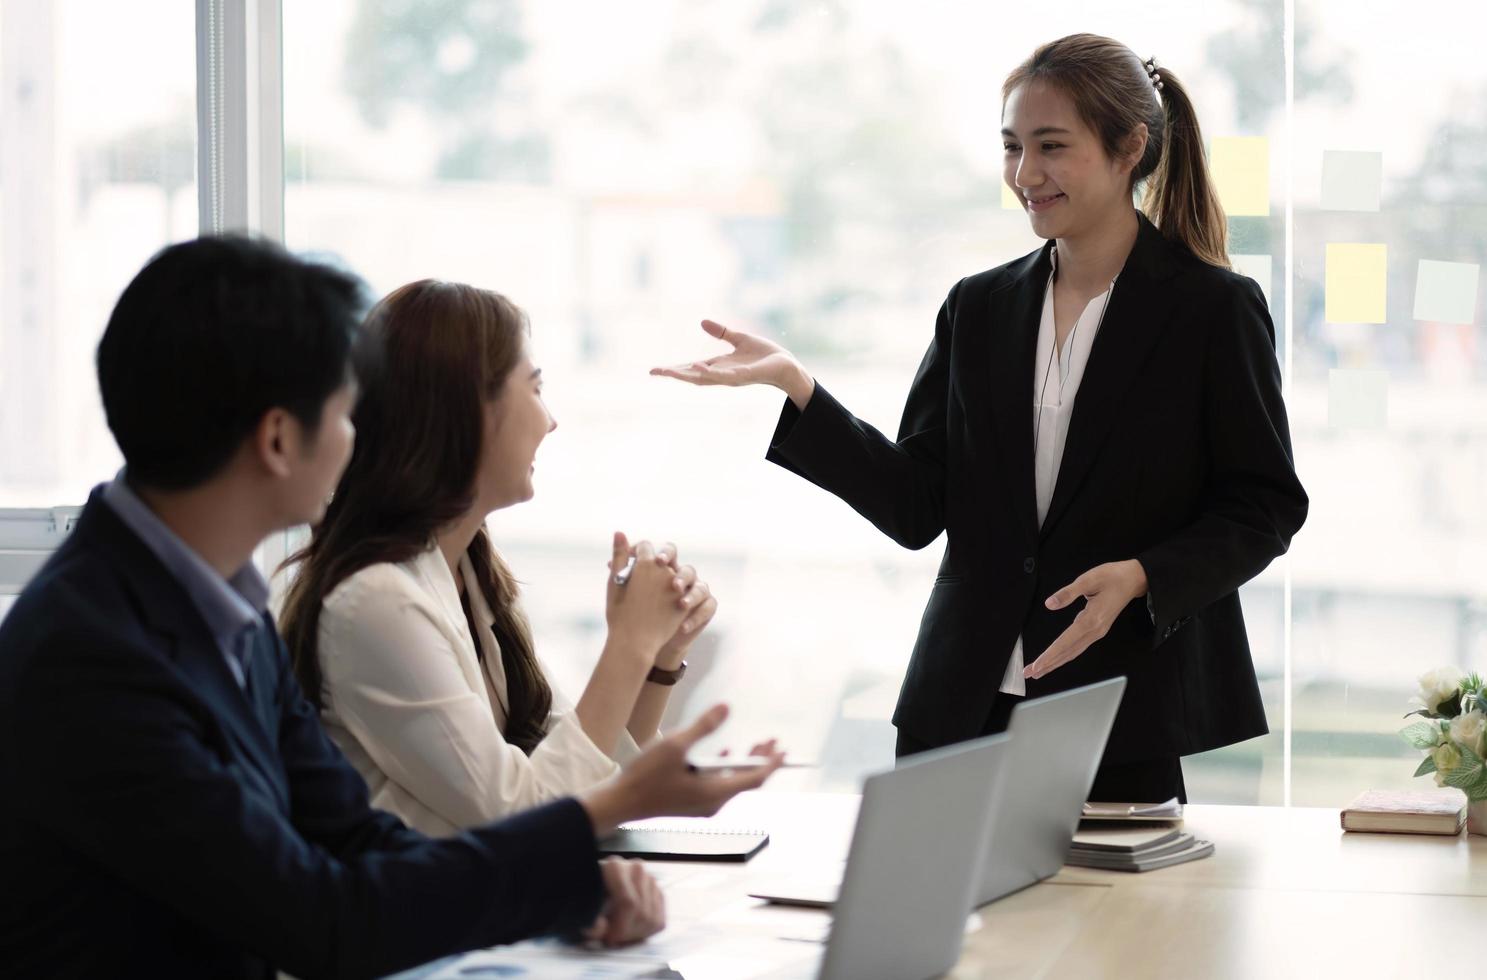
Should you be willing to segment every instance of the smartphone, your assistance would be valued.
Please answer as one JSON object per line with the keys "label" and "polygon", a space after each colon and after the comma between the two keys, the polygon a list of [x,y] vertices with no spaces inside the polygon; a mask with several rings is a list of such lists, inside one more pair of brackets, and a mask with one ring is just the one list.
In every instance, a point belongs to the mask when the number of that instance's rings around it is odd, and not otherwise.
{"label": "smartphone", "polygon": [[[770,763],[769,757],[748,755],[699,755],[688,756],[689,768],[699,772],[715,772],[728,770],[743,771],[763,767]],[[788,761],[782,764],[782,768],[795,768],[807,766],[808,763]]]}

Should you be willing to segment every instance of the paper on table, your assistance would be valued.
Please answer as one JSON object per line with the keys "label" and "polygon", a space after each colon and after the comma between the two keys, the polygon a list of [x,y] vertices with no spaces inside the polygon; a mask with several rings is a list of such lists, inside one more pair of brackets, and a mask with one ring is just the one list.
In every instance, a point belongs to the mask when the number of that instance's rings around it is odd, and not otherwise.
{"label": "paper on table", "polygon": [[1479,264],[1436,261],[1421,259],[1418,266],[1413,317],[1417,320],[1469,325],[1474,322],[1477,290],[1480,270]]}
{"label": "paper on table", "polygon": [[1182,816],[1182,805],[1175,796],[1165,802],[1152,804],[1104,803],[1086,802],[1083,806],[1083,817],[1101,817],[1164,818]]}
{"label": "paper on table", "polygon": [[1384,370],[1366,369],[1331,369],[1328,380],[1328,423],[1332,428],[1375,430],[1386,428],[1387,422],[1388,373]]}
{"label": "paper on table", "polygon": [[1235,272],[1253,279],[1259,284],[1268,305],[1270,301],[1273,276],[1273,260],[1270,254],[1245,254],[1229,256]]}
{"label": "paper on table", "polygon": [[1213,140],[1209,160],[1210,171],[1216,185],[1221,204],[1228,216],[1264,216],[1270,213],[1268,138],[1263,137],[1218,137]]}
{"label": "paper on table", "polygon": [[1382,173],[1382,153],[1375,152],[1340,151],[1324,151],[1322,172],[1321,207],[1326,210],[1377,212],[1380,208]]}
{"label": "paper on table", "polygon": [[1326,247],[1325,290],[1325,321],[1329,323],[1384,323],[1386,319],[1387,245],[1374,243],[1329,243]]}

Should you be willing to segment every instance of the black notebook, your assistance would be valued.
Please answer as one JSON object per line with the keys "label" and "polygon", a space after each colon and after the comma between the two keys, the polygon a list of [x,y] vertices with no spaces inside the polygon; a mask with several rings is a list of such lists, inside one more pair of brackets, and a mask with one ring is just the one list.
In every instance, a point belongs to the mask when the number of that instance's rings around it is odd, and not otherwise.
{"label": "black notebook", "polygon": [[760,851],[769,842],[769,835],[761,831],[749,830],[718,830],[622,825],[615,833],[599,841],[598,848],[601,854],[652,860],[744,862]]}

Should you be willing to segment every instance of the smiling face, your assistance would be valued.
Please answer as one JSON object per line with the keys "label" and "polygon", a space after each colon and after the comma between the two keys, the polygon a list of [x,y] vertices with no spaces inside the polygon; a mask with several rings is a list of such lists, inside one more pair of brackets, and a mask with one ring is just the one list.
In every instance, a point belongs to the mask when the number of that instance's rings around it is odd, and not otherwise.
{"label": "smiling face", "polygon": [[533,478],[535,454],[543,439],[558,426],[543,401],[541,371],[533,363],[529,354],[524,353],[506,377],[497,396],[486,400],[483,406],[482,454],[476,480],[477,497],[485,513],[531,499],[534,494]]}
{"label": "smiling face", "polygon": [[1034,233],[1043,238],[1076,239],[1120,219],[1132,208],[1131,171],[1145,140],[1144,125],[1132,144],[1134,154],[1113,160],[1106,152],[1099,137],[1078,115],[1073,103],[1061,89],[1037,80],[1014,88],[1003,106],[1004,181],[1012,188],[1028,213]]}

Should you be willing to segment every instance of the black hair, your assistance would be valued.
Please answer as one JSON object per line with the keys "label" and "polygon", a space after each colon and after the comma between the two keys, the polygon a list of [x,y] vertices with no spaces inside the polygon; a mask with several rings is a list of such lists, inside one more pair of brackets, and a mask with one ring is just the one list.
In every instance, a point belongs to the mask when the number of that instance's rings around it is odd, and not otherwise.
{"label": "black hair", "polygon": [[221,470],[270,409],[284,408],[312,433],[317,431],[326,399],[352,377],[361,351],[359,322],[370,298],[363,282],[350,273],[293,256],[278,245],[264,240],[233,235],[204,237],[164,248],[137,274],[118,299],[97,350],[97,368],[103,408],[132,480],[146,487],[173,491],[198,486]]}

